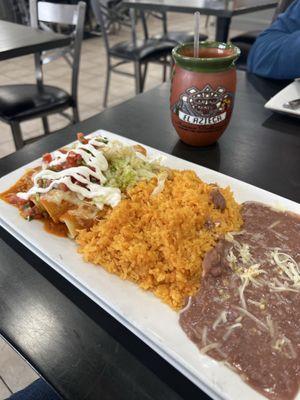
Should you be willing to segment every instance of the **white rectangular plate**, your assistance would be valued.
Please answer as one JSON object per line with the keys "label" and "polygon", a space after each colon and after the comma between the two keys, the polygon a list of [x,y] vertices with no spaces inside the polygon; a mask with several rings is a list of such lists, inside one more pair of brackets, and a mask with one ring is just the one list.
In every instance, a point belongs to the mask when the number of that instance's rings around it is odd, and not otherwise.
{"label": "white rectangular plate", "polygon": [[[264,398],[243,382],[241,378],[229,369],[207,356],[201,354],[196,347],[186,336],[178,324],[178,314],[150,293],[142,290],[133,284],[108,273],[104,269],[85,262],[77,252],[75,243],[67,238],[60,238],[45,232],[41,223],[37,221],[28,222],[20,217],[17,209],[4,202],[0,201],[0,224],[22,243],[114,317],[140,338],[182,373],[214,399],[221,400],[258,400]],[[260,201],[269,205],[286,209],[300,214],[300,205],[294,202],[222,174],[183,160],[151,148],[145,146],[150,156],[163,158],[163,164],[176,169],[187,169],[194,170],[200,178],[207,182],[215,182],[223,187],[227,186],[231,187],[238,202],[251,201]],[[0,179],[0,192],[9,188],[28,169],[40,163],[40,159],[14,171]],[[100,130],[91,135],[101,134],[111,139],[116,139],[129,144],[136,144],[131,140],[127,139],[106,131]]]}
{"label": "white rectangular plate", "polygon": [[297,79],[274,96],[265,104],[265,108],[282,113],[292,115],[290,116],[300,117],[300,106],[298,109],[294,110],[283,107],[283,104],[292,100],[299,99],[300,97],[300,78]]}

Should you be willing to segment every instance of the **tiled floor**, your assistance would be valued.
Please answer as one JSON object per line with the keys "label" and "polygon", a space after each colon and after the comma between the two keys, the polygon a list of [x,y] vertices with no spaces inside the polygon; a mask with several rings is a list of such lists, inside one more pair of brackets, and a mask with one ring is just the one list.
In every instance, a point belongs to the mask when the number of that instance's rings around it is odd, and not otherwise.
{"label": "tiled floor", "polygon": [[[79,102],[80,118],[85,119],[102,111],[102,100],[105,80],[106,56],[102,38],[98,37],[84,41],[80,68],[79,89]],[[6,399],[12,392],[16,392],[35,380],[38,376],[18,354],[6,343],[0,338],[0,400]],[[32,56],[28,56],[0,62],[0,85],[18,83],[34,83],[34,69]],[[70,71],[64,60],[58,60],[44,67],[45,83],[55,85],[69,90],[70,84]],[[114,74],[111,84],[109,102],[109,107],[134,96],[134,83],[133,79]],[[236,20],[232,26],[231,35],[237,34],[240,29],[255,29],[262,28],[267,25],[273,12],[265,12],[255,16],[255,24],[249,15]],[[14,146],[9,127],[0,122],[0,158],[14,151]],[[184,30],[192,25],[192,15],[169,14],[169,30]],[[22,124],[22,129],[25,139],[43,134],[41,120],[33,120]],[[160,83],[162,78],[161,66],[151,65],[146,82],[146,90]],[[49,117],[50,129],[55,130],[67,125],[67,121],[59,115]],[[206,19],[202,17],[202,32],[207,32],[210,38],[214,38],[214,18],[210,18],[208,28],[203,27]],[[130,38],[130,31],[123,29],[121,33],[110,36],[112,43]],[[161,28],[157,20],[150,20],[151,33],[161,32]],[[125,70],[132,71],[132,66],[128,65]]]}
{"label": "tiled floor", "polygon": [[22,389],[38,378],[38,376],[36,372],[0,337],[0,400],[5,399],[13,393],[18,391]]}

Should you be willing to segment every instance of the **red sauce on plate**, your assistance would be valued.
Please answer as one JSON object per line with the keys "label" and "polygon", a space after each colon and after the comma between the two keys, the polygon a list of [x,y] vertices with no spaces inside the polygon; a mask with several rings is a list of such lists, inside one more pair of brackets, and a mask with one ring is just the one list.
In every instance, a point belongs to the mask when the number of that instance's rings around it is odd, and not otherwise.
{"label": "red sauce on plate", "polygon": [[54,223],[50,218],[46,218],[42,220],[44,224],[44,227],[45,231],[51,234],[53,234],[60,237],[67,237],[68,235],[68,230],[66,224],[60,222],[56,223]]}
{"label": "red sauce on plate", "polygon": [[[17,194],[19,192],[25,192],[29,190],[32,186],[32,174],[41,169],[38,167],[33,169],[29,170],[12,186],[4,192],[0,194],[0,199],[16,207],[20,210],[22,216],[22,206],[27,202],[18,197]],[[49,218],[51,217],[40,217],[35,219],[40,221],[44,224],[44,228],[47,232],[55,235],[61,237],[68,237],[68,231],[67,226],[63,223],[55,223]]]}

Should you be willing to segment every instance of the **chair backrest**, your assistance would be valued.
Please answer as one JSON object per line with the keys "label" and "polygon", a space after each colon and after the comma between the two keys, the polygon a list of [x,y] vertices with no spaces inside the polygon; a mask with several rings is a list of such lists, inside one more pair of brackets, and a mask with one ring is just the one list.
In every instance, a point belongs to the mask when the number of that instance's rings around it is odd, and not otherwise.
{"label": "chair backrest", "polygon": [[158,11],[160,12],[154,11],[150,11],[146,13],[146,19],[151,16],[161,21],[162,22],[163,34],[165,36],[167,36],[168,32],[168,25],[167,16],[167,12],[163,11]]}
{"label": "chair backrest", "polygon": [[281,0],[279,1],[274,14],[272,22],[277,18],[279,14],[283,13],[290,5],[293,1],[298,1],[296,0]]}
{"label": "chair backrest", "polygon": [[121,0],[91,0],[91,6],[97,23],[101,29],[101,33],[103,37],[105,46],[107,53],[109,53],[110,47],[108,33],[111,27],[118,26],[125,26],[129,27],[131,26],[129,18],[125,16],[123,12]]}
{"label": "chair backrest", "polygon": [[27,25],[29,24],[29,18],[30,20],[29,12],[26,0],[11,0],[11,5],[15,12],[16,16],[16,20],[15,22]]}
{"label": "chair backrest", "polygon": [[36,77],[38,86],[42,87],[43,81],[42,65],[54,60],[59,57],[63,56],[72,69],[71,90],[71,95],[75,102],[77,98],[78,79],[82,40],[83,39],[86,3],[81,0],[77,5],[65,4],[59,4],[35,0],[30,0],[30,18],[32,27],[48,31],[53,31],[52,24],[57,26],[64,25],[62,26],[70,25],[73,29],[71,34],[72,38],[70,46],[57,50],[55,54],[51,56],[47,56],[47,54],[35,54],[35,61]]}
{"label": "chair backrest", "polygon": [[[91,0],[91,5],[98,25],[100,26],[102,35],[104,40],[105,47],[108,54],[110,50],[109,38],[107,33],[113,25],[129,27],[131,29],[132,41],[133,49],[136,45],[137,41],[137,36],[135,28],[136,24],[136,11],[133,9],[129,9],[130,15],[127,15],[121,0]],[[141,11],[140,16],[142,24],[144,39],[148,39],[148,33],[144,13]]]}

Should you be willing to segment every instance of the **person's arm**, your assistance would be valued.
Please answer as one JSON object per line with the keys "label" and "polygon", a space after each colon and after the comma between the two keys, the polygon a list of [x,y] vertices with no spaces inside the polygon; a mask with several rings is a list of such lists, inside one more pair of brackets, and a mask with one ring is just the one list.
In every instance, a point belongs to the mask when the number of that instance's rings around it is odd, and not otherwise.
{"label": "person's arm", "polygon": [[251,49],[248,59],[248,71],[264,77],[278,79],[294,79],[300,77],[300,0],[294,0],[287,10],[276,19],[273,24],[258,37]]}

